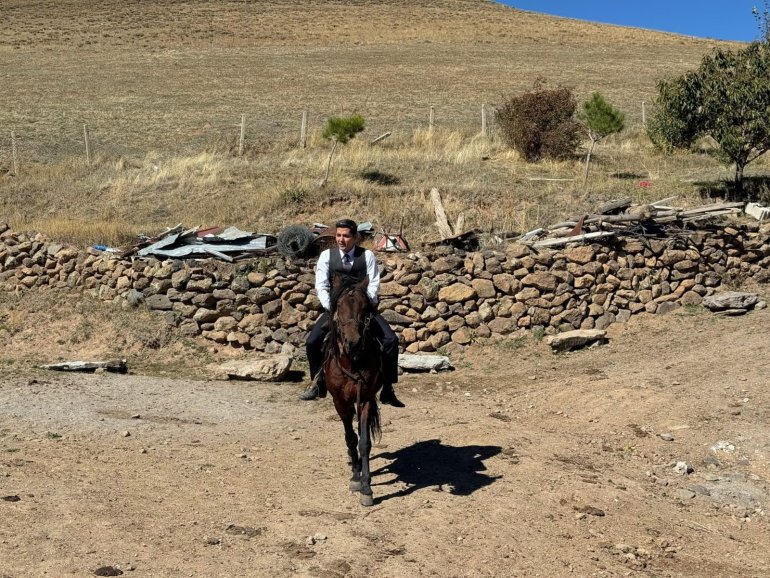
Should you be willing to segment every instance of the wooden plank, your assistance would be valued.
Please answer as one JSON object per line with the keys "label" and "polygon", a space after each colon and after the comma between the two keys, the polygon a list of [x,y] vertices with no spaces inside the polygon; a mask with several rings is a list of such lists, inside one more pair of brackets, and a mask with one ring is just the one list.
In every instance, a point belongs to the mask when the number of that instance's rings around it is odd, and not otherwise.
{"label": "wooden plank", "polygon": [[681,220],[685,222],[691,222],[699,220],[703,220],[719,216],[722,216],[730,214],[737,214],[741,212],[734,209],[725,209],[720,211],[714,211],[698,215],[689,216],[685,217],[681,217]]}
{"label": "wooden plank", "polygon": [[520,238],[521,241],[528,241],[534,238],[544,232],[544,228],[538,228],[533,230],[532,230],[522,235]]}
{"label": "wooden plank", "polygon": [[667,197],[658,201],[651,203],[651,207],[652,206],[656,208],[661,207],[667,207],[666,203],[667,203],[674,200],[679,197],[676,195],[674,196]]}
{"label": "wooden plank", "polygon": [[718,203],[695,208],[682,210],[679,214],[683,217],[712,212],[719,211],[726,209],[737,209],[742,210],[744,203],[738,202],[732,203]]}
{"label": "wooden plank", "polygon": [[571,221],[565,221],[554,224],[549,227],[549,230],[552,231],[564,228],[570,228],[574,227],[577,223],[577,221],[573,220]]}
{"label": "wooden plank", "polygon": [[457,218],[455,222],[454,228],[454,232],[458,235],[460,231],[463,231],[465,224],[465,217],[464,213],[460,213]]}
{"label": "wooden plank", "polygon": [[443,204],[441,200],[440,194],[437,188],[433,188],[430,192],[431,201],[433,203],[436,216],[436,224],[443,239],[453,237],[453,232],[448,223],[447,218]]}
{"label": "wooden plank", "polygon": [[601,238],[614,237],[617,233],[610,231],[599,231],[580,235],[556,239],[550,239],[534,243],[533,247],[539,248],[560,246],[575,242],[582,242]]}
{"label": "wooden plank", "polygon": [[382,141],[390,136],[391,136],[392,133],[393,132],[389,131],[382,134],[376,138],[372,140],[369,144],[372,145]]}

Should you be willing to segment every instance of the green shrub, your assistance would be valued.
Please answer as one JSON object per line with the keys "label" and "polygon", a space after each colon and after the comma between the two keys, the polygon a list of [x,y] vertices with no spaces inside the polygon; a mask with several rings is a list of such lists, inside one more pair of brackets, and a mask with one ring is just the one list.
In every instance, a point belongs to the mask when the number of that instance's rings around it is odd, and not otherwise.
{"label": "green shrub", "polygon": [[363,117],[359,115],[353,115],[348,117],[330,117],[326,123],[323,132],[323,137],[328,140],[332,141],[332,146],[329,154],[325,174],[319,184],[322,188],[328,181],[333,156],[338,144],[345,144],[357,134],[365,129],[365,122]]}
{"label": "green shrub", "polygon": [[292,206],[301,205],[306,201],[308,194],[306,189],[300,185],[296,184],[293,184],[280,192],[280,200],[283,205]]}
{"label": "green shrub", "polygon": [[584,177],[584,184],[586,183],[591,159],[596,143],[607,136],[620,132],[624,127],[624,114],[608,103],[600,93],[594,92],[591,98],[583,103],[578,116],[584,125],[591,142],[586,158]]}

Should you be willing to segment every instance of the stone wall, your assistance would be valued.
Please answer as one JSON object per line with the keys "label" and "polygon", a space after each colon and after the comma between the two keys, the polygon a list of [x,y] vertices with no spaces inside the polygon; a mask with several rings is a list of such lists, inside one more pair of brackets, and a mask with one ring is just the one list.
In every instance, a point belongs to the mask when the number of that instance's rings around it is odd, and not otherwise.
{"label": "stone wall", "polygon": [[[602,328],[640,313],[664,313],[683,305],[696,305],[724,284],[733,285],[751,277],[760,283],[770,279],[770,229],[756,226],[695,232],[669,239],[621,239],[614,243],[575,246],[560,250],[536,250],[514,243],[501,250],[470,253],[446,248],[400,256],[379,255],[383,269],[380,310],[399,335],[403,348],[410,352],[458,349],[480,338],[514,334],[538,328],[545,333],[580,328]],[[160,312],[165,322],[185,336],[200,335],[215,342],[270,352],[278,352],[284,342],[301,346],[321,307],[313,289],[313,263],[276,257],[254,259],[234,264],[213,261],[139,259],[123,261],[113,255],[54,243],[37,234],[18,233],[0,224],[0,290],[19,291],[42,288],[81,291],[87,296],[123,306],[144,306]]]}

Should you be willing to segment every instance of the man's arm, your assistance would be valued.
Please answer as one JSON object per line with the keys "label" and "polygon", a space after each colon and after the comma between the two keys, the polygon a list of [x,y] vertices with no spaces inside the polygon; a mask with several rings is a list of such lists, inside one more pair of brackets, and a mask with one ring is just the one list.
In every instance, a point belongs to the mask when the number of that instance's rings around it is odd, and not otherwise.
{"label": "man's arm", "polygon": [[320,255],[316,266],[315,279],[315,287],[318,298],[325,310],[330,310],[330,286],[328,277],[329,269],[329,250],[325,250]]}
{"label": "man's arm", "polygon": [[366,250],[365,254],[367,269],[367,273],[369,280],[367,289],[367,293],[370,300],[374,304],[378,303],[378,297],[380,282],[380,276],[379,267],[375,256],[372,251]]}

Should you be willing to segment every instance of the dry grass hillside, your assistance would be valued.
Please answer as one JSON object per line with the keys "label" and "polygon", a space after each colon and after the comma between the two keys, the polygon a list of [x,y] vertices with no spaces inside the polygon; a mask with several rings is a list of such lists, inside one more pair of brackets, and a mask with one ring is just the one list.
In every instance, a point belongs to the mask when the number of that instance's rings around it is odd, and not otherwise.
{"label": "dry grass hillside", "polygon": [[[103,2],[4,0],[0,43],[0,214],[17,227],[31,227],[69,241],[118,243],[137,232],[150,232],[181,222],[191,225],[233,224],[275,232],[288,222],[330,220],[343,213],[391,226],[403,221],[413,240],[430,237],[431,208],[424,194],[433,186],[441,187],[451,215],[465,211],[468,225],[507,230],[532,227],[609,197],[630,194],[640,199],[678,194],[694,202],[709,194],[709,184],[730,174],[704,154],[663,159],[652,152],[641,130],[641,102],[652,99],[657,79],[692,68],[717,43],[676,35],[574,21],[520,11],[484,0],[288,1],[230,2],[107,0]],[[599,147],[595,172],[588,188],[580,186],[580,161],[526,165],[496,139],[479,137],[481,104],[491,109],[504,96],[527,89],[538,76],[573,87],[580,100],[596,89],[627,113],[627,132]],[[357,112],[367,119],[367,131],[339,152],[328,188],[317,190],[328,151],[319,131],[326,117]],[[301,111],[310,111],[309,147],[297,148]],[[234,155],[242,113],[247,123],[244,157]],[[82,125],[88,124],[94,161],[86,166]],[[17,135],[19,175],[12,178],[11,130]],[[427,132],[429,107],[435,106],[436,130]],[[388,130],[393,136],[374,147],[368,141]],[[652,181],[653,187],[639,188],[639,180]]]}

